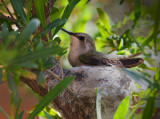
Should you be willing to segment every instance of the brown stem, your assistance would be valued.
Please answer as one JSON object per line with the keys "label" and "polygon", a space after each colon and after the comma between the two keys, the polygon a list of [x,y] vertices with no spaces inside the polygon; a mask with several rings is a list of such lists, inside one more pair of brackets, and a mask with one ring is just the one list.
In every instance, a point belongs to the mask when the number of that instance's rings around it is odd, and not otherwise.
{"label": "brown stem", "polygon": [[16,23],[16,19],[12,18],[11,17],[0,14],[0,18],[8,20],[14,23]]}
{"label": "brown stem", "polygon": [[[50,22],[50,15],[52,8],[56,1],[57,0],[49,0],[48,4],[45,6],[45,14],[47,26]],[[48,34],[50,39],[52,38],[52,32],[51,30]]]}
{"label": "brown stem", "polygon": [[5,3],[4,0],[1,0],[1,1],[8,12],[10,14],[11,18],[15,19],[14,18],[12,14]]}

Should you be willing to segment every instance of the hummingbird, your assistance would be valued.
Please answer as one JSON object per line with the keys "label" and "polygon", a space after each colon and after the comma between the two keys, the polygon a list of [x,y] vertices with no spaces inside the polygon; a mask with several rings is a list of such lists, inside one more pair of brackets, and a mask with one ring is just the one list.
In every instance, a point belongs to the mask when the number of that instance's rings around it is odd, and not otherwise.
{"label": "hummingbird", "polygon": [[109,54],[109,55],[99,52],[96,50],[95,43],[92,37],[89,35],[85,33],[76,33],[68,31],[62,28],[60,29],[70,35],[71,39],[70,44],[70,49],[68,57],[69,63],[70,63],[72,67],[83,66],[83,65],[92,66],[108,66],[115,65],[119,67],[122,67],[129,68],[137,66],[144,62],[144,59],[142,58],[134,58],[137,56],[143,53],[140,52],[136,54],[126,55],[118,55],[114,56]]}

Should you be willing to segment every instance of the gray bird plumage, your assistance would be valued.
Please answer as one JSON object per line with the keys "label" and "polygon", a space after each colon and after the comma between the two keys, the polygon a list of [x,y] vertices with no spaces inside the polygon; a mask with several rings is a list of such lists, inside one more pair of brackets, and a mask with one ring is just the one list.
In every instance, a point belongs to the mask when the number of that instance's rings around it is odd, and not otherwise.
{"label": "gray bird plumage", "polygon": [[113,58],[109,55],[107,55],[103,53],[96,51],[95,44],[95,43],[91,36],[85,33],[75,33],[68,31],[64,29],[61,29],[70,35],[71,36],[70,49],[68,59],[70,63],[73,67],[78,66],[86,65],[93,66],[99,66],[106,65],[104,66],[116,65],[120,67],[130,68],[133,67],[140,65],[142,62],[143,64],[144,59],[140,58],[134,58],[137,56],[143,53],[139,53],[125,56],[117,56],[114,58]]}

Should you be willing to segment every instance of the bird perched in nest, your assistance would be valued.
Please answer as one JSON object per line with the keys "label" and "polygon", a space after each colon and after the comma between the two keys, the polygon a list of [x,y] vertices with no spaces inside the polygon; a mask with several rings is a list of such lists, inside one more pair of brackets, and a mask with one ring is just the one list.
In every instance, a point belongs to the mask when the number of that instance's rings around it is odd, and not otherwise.
{"label": "bird perched in nest", "polygon": [[85,65],[90,66],[108,66],[115,65],[121,67],[129,68],[137,66],[144,62],[144,59],[140,58],[134,58],[137,56],[143,53],[140,53],[142,52],[136,54],[128,55],[124,56],[126,55],[119,56],[118,54],[116,57],[112,57],[111,55],[107,55],[103,53],[96,51],[95,44],[95,43],[92,37],[89,35],[85,33],[74,33],[66,30],[62,28],[62,30],[69,34],[71,36],[70,49],[68,59],[70,63],[73,67]]}

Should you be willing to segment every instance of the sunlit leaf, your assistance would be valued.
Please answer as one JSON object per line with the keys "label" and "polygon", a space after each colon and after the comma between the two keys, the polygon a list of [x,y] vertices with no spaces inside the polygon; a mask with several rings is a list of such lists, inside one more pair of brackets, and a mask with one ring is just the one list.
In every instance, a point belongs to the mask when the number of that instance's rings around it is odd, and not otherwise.
{"label": "sunlit leaf", "polygon": [[37,19],[32,19],[27,25],[23,31],[19,36],[17,39],[18,43],[17,45],[17,49],[18,49],[23,46],[25,45],[26,40],[30,39],[29,38],[35,31],[38,27],[40,23],[41,22]]}
{"label": "sunlit leaf", "polygon": [[123,46],[123,39],[121,39],[120,42],[118,49],[119,47],[119,51]]}
{"label": "sunlit leaf", "polygon": [[[66,7],[61,18],[62,19],[68,19],[72,12],[74,7],[78,4],[79,1],[80,3],[80,0],[72,0]],[[61,25],[56,28],[54,33],[53,36],[61,29],[61,26],[62,28],[64,24]]]}
{"label": "sunlit leaf", "polygon": [[100,8],[97,8],[98,13],[100,17],[100,19],[102,22],[105,28],[108,32],[109,33],[111,34],[111,27],[109,22],[110,22],[109,16]]}
{"label": "sunlit leaf", "polygon": [[86,0],[86,1],[85,5],[89,3],[91,0]]}
{"label": "sunlit leaf", "polygon": [[43,28],[47,27],[46,26],[45,14],[44,7],[44,0],[38,1],[40,0],[32,0],[34,1],[34,5],[35,7],[36,13],[41,22]]}
{"label": "sunlit leaf", "polygon": [[47,115],[43,112],[45,112],[55,119],[63,119],[63,118],[59,116],[58,112],[52,108],[48,106],[44,108],[43,111],[40,112],[37,116],[47,117],[45,116]]}
{"label": "sunlit leaf", "polygon": [[114,115],[114,119],[125,119],[127,113],[129,108],[129,96],[128,96],[124,98],[118,108],[115,114]]}
{"label": "sunlit leaf", "polygon": [[55,119],[53,117],[48,114],[48,113],[44,111],[45,114],[48,119]]}
{"label": "sunlit leaf", "polygon": [[153,97],[149,97],[147,101],[147,104],[144,110],[142,119],[152,119],[153,114],[154,114],[155,100],[156,99],[155,96]]}
{"label": "sunlit leaf", "polygon": [[46,106],[58,96],[67,86],[71,83],[74,78],[75,77],[67,77],[65,78],[60,82],[46,94],[46,95],[39,103],[33,111],[29,116],[28,119],[32,119]]}
{"label": "sunlit leaf", "polygon": [[26,15],[23,8],[22,0],[11,0],[12,3],[17,12],[20,16],[22,20],[26,23],[27,23]]}
{"label": "sunlit leaf", "polygon": [[97,119],[102,119],[101,114],[101,95],[100,90],[96,89],[97,91],[96,105]]}

